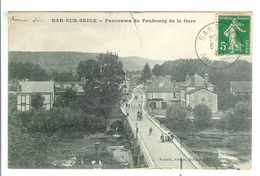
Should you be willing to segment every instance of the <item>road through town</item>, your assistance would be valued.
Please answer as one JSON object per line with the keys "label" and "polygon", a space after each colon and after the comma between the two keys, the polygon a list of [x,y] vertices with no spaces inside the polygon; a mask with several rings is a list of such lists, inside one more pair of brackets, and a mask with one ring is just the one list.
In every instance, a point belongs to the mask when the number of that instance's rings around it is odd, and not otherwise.
{"label": "road through town", "polygon": [[[133,90],[134,95],[139,97],[133,100],[130,104],[131,104],[130,108],[127,108],[127,112],[129,113],[129,117],[134,125],[135,127],[137,124],[139,135],[142,139],[150,156],[155,167],[156,168],[163,168],[180,169],[180,159],[181,157],[183,161],[182,164],[182,169],[196,169],[196,167],[188,159],[173,142],[165,142],[163,143],[160,138],[161,134],[162,136],[163,131],[148,118],[148,114],[144,112],[143,113],[143,120],[137,120],[137,111],[141,111],[145,109],[146,108],[142,107],[143,99],[142,91],[138,88]],[[151,135],[149,135],[149,129],[151,126],[153,130]]]}

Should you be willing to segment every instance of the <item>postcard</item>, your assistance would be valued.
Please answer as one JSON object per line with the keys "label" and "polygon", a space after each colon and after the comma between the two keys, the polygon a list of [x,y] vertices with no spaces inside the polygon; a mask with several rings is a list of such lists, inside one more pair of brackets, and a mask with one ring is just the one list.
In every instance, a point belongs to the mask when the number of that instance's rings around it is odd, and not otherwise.
{"label": "postcard", "polygon": [[23,169],[87,170],[108,169],[151,170],[155,169],[172,170],[252,170],[252,20],[253,16],[252,12],[8,12],[8,162],[8,170]]}

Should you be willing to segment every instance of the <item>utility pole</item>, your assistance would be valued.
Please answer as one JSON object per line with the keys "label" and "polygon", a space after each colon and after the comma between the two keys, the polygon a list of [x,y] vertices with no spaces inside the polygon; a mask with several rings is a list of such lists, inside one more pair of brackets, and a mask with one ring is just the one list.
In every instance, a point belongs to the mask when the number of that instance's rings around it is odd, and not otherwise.
{"label": "utility pole", "polygon": [[182,169],[182,162],[183,162],[182,158],[180,158],[180,169]]}

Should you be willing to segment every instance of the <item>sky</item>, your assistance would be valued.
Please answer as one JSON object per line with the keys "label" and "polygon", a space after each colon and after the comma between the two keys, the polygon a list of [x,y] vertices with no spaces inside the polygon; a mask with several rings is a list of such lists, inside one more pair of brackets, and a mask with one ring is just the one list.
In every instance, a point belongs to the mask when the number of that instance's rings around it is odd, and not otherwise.
{"label": "sky", "polygon": [[[180,13],[158,12],[133,13],[125,12],[116,13],[112,12],[107,13],[101,12],[96,13],[94,12],[57,12],[40,12],[36,13],[14,12],[9,13],[9,23],[8,27],[9,37],[9,51],[61,51],[98,52],[104,52],[109,51],[116,52],[120,57],[133,56],[137,56],[154,60],[173,60],[179,58],[197,58],[195,50],[195,40],[198,34],[203,27],[208,24],[216,21],[216,13]],[[97,19],[97,22],[79,22],[80,19]],[[131,20],[131,22],[109,22],[109,20]],[[78,22],[65,22],[72,19]],[[133,19],[141,21],[135,23]],[[62,23],[60,19],[64,20]]]}

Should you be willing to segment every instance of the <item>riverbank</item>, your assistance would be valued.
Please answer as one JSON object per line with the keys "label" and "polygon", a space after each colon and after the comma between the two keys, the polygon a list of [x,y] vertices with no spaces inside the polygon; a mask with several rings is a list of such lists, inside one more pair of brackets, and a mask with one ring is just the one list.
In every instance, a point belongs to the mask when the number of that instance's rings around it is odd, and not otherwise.
{"label": "riverbank", "polygon": [[[98,142],[99,144],[99,158],[102,164],[102,169],[124,169],[133,167],[133,161],[131,151],[124,148],[124,140],[123,136],[114,136],[106,135],[105,133],[101,133],[89,135],[85,135],[80,133],[75,133],[64,135],[55,146],[52,146],[52,150],[54,154],[54,156],[51,167],[54,168],[59,168],[64,169],[62,168],[79,169],[93,169],[92,162],[96,160],[95,149],[95,143]],[[69,164],[65,164],[74,159],[76,163]]]}

